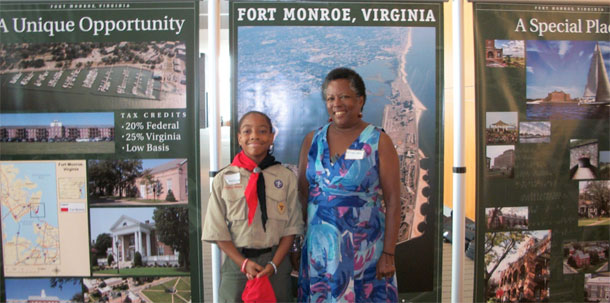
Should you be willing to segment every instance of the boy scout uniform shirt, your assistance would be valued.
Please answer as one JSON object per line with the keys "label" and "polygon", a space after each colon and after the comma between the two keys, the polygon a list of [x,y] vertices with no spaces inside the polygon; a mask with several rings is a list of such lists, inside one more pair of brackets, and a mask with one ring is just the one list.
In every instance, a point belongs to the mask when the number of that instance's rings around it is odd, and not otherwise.
{"label": "boy scout uniform shirt", "polygon": [[279,244],[280,239],[285,236],[302,234],[304,229],[301,208],[298,202],[296,177],[293,172],[281,165],[275,165],[264,169],[262,175],[265,179],[266,202],[268,219],[266,223],[266,233],[263,229],[260,206],[260,200],[257,205],[252,224],[248,226],[248,206],[246,202],[244,192],[251,174],[248,170],[234,166],[229,166],[219,172],[214,178],[203,229],[203,240],[211,242],[220,241],[232,241],[236,247],[256,249],[268,248]]}

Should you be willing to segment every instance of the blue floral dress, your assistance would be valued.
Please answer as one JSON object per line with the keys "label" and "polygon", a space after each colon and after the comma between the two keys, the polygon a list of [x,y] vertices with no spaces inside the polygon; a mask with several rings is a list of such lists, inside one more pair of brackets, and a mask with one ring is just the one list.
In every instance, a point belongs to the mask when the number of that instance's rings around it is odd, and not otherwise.
{"label": "blue floral dress", "polygon": [[385,224],[385,217],[380,190],[378,160],[378,146],[381,130],[369,124],[348,149],[356,151],[346,158],[347,152],[331,164],[327,135],[329,123],[315,132],[309,153],[306,174],[309,184],[307,231],[301,257],[301,265],[298,284],[298,302],[397,302],[396,278],[376,280],[376,264],[382,254]]}

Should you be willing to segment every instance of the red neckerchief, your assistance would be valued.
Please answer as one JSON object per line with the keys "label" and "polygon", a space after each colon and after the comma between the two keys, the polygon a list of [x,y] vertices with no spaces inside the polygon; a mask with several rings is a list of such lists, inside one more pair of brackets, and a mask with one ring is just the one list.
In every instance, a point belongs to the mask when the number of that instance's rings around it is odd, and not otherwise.
{"label": "red neckerchief", "polygon": [[262,170],[270,166],[281,163],[275,161],[275,158],[269,154],[263,159],[259,165],[258,165],[243,152],[243,150],[235,156],[231,165],[245,169],[252,172],[245,190],[245,195],[248,208],[248,225],[251,225],[259,200],[261,203],[261,207],[263,228],[266,232],[267,211],[266,210],[266,200],[264,178],[262,175]]}
{"label": "red neckerchief", "polygon": [[258,201],[257,192],[257,186],[256,186],[260,172],[254,173],[253,170],[258,166],[255,162],[244,154],[243,150],[235,156],[231,165],[243,168],[251,172],[252,172],[249,179],[245,190],[245,194],[246,200],[248,207],[248,226],[252,223]]}

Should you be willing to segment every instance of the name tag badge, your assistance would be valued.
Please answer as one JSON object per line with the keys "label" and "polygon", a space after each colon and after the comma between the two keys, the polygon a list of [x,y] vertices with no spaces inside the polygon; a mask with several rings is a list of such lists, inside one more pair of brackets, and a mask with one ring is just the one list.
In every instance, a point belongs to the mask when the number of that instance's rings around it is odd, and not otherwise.
{"label": "name tag badge", "polygon": [[364,159],[365,152],[364,150],[360,150],[348,149],[346,150],[345,159],[348,160],[360,160]]}
{"label": "name tag badge", "polygon": [[241,183],[240,182],[240,175],[239,173],[236,173],[232,174],[228,174],[224,175],[225,182],[229,185],[233,185]]}

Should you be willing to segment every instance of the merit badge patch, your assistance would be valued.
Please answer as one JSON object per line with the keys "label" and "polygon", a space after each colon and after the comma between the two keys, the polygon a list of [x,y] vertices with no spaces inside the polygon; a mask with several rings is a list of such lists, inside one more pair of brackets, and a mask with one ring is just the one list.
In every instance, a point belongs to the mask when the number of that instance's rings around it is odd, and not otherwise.
{"label": "merit badge patch", "polygon": [[277,179],[274,182],[275,187],[279,189],[281,189],[283,186],[283,182],[281,180]]}
{"label": "merit badge patch", "polygon": [[279,202],[277,205],[278,211],[279,211],[281,215],[282,214],[285,212],[286,206],[284,202]]}

